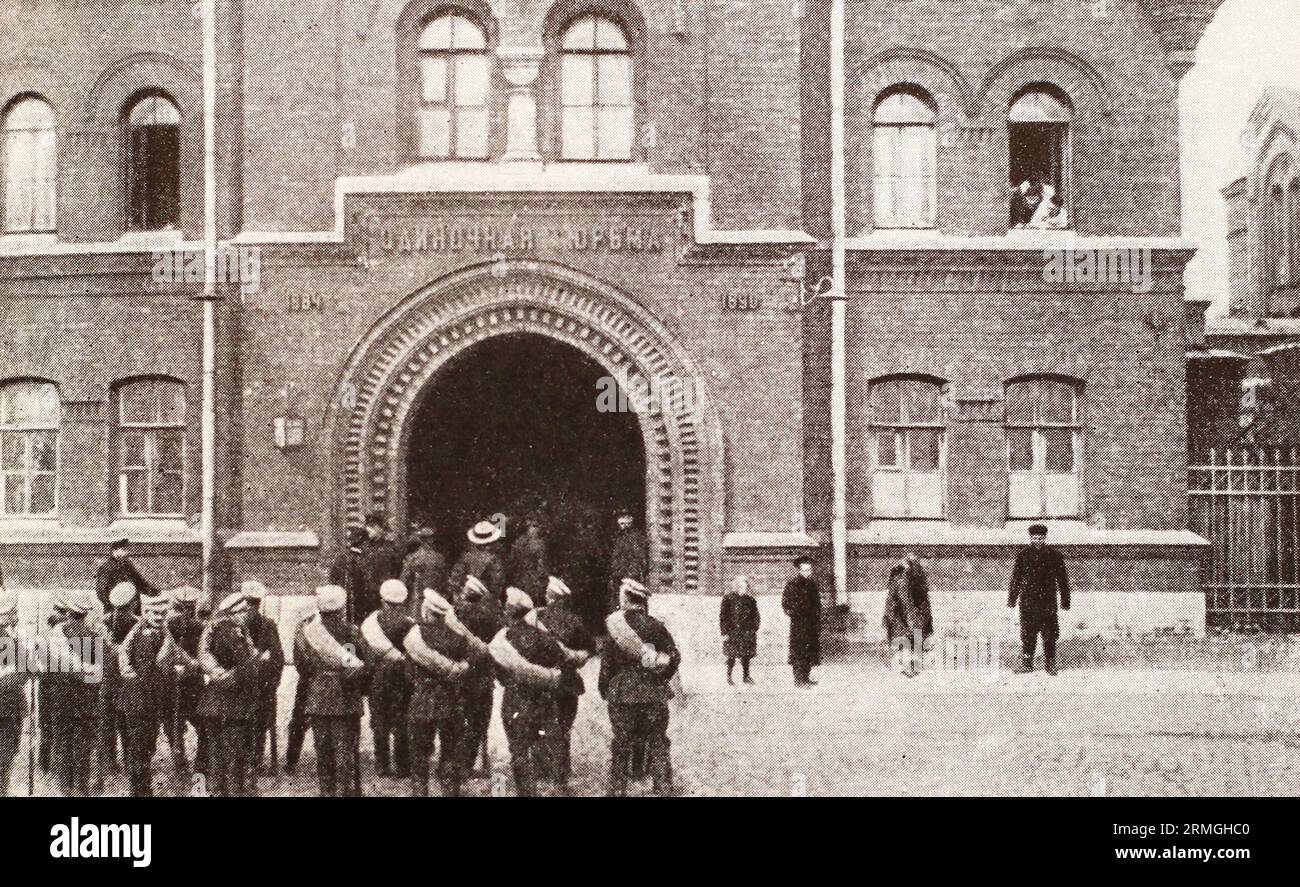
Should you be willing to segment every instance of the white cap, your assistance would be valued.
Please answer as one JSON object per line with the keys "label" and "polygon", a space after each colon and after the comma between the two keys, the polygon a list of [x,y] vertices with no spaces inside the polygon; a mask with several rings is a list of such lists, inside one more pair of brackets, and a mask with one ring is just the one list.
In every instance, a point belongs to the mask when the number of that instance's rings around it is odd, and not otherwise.
{"label": "white cap", "polygon": [[636,580],[626,576],[622,581],[620,587],[620,592],[643,600],[648,599],[650,593],[644,584]]}
{"label": "white cap", "polygon": [[511,586],[506,589],[506,602],[508,607],[526,610],[532,610],[534,605],[531,599],[525,592],[518,588]]}
{"label": "white cap", "polygon": [[407,600],[409,593],[407,587],[401,580],[395,579],[388,579],[383,582],[380,587],[380,594],[381,600],[387,603],[400,604]]}
{"label": "white cap", "polygon": [[226,613],[233,613],[241,610],[247,607],[247,600],[241,592],[235,592],[222,599],[217,608],[217,612]]}
{"label": "white cap", "polygon": [[555,576],[549,576],[546,591],[546,599],[548,602],[559,598],[569,596],[572,594],[571,590],[564,581]]}
{"label": "white cap", "polygon": [[244,597],[257,600],[261,600],[267,596],[268,591],[264,584],[255,579],[249,579],[241,583],[240,592]]}
{"label": "white cap", "polygon": [[344,609],[347,602],[347,592],[343,587],[336,585],[319,586],[315,591],[319,612],[336,612]]}
{"label": "white cap", "polygon": [[425,588],[422,594],[422,604],[426,613],[430,613],[436,615],[444,615],[452,610],[452,604],[444,597],[432,588]]}
{"label": "white cap", "polygon": [[108,596],[109,604],[114,607],[123,607],[129,604],[136,595],[137,590],[134,584],[130,582],[120,582],[111,589]]}

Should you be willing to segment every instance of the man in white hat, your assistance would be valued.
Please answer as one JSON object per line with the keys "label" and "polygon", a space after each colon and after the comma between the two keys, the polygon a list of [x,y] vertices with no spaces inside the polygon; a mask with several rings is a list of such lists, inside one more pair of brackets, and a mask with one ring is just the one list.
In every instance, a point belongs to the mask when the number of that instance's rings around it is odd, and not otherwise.
{"label": "man in white hat", "polygon": [[534,612],[534,623],[552,636],[562,649],[566,676],[563,688],[556,693],[556,723],[548,738],[550,773],[559,791],[567,794],[571,768],[571,733],[577,714],[579,698],[586,688],[578,671],[592,655],[594,644],[583,619],[575,610],[570,587],[559,577],[549,576],[545,592],[546,606]]}
{"label": "man in white hat", "polygon": [[348,622],[346,615],[347,591],[338,585],[325,585],[316,590],[318,615],[300,624],[295,635],[294,660],[300,671],[300,679],[308,681],[305,713],[310,720],[316,754],[320,796],[356,796],[360,794],[359,733],[364,697],[372,671],[368,659],[370,653],[357,626]]}
{"label": "man in white hat", "polygon": [[[50,707],[51,762],[60,794],[64,796],[85,796],[90,794],[92,761],[98,733],[100,680],[82,670],[64,670],[46,675],[49,682],[48,703]],[[87,618],[95,606],[94,593],[87,591],[72,591],[64,593],[61,603],[67,618],[51,630],[51,647],[57,649],[63,661],[99,668],[101,679],[104,665],[105,647],[102,632]]]}
{"label": "man in white hat", "polygon": [[668,730],[669,718],[668,701],[674,696],[668,684],[680,665],[680,655],[671,634],[662,622],[650,616],[647,610],[650,593],[643,583],[627,576],[620,585],[621,610],[610,615],[605,622],[611,643],[603,651],[598,684],[600,695],[607,700],[612,733],[609,795],[626,794],[627,769],[634,745],[646,742],[649,757],[648,763],[656,794],[671,794],[673,790]]}
{"label": "man in white hat", "polygon": [[240,593],[249,604],[244,616],[244,629],[257,652],[266,654],[261,666],[251,752],[251,760],[254,770],[261,769],[265,755],[268,738],[276,729],[277,694],[285,664],[285,655],[278,627],[274,621],[262,613],[262,604],[268,594],[266,586],[255,578],[241,582]]}
{"label": "man in white hat", "polygon": [[118,704],[122,681],[119,668],[118,648],[139,622],[140,604],[136,587],[133,583],[125,581],[117,584],[109,591],[103,623],[106,648],[104,679],[100,687],[101,716],[99,722],[98,752],[101,768],[116,773],[120,768],[118,753],[119,742],[125,754],[128,738],[125,718]]}
{"label": "man in white hat", "polygon": [[400,646],[415,622],[408,614],[409,590],[400,579],[387,579],[380,586],[381,607],[363,620],[361,634],[370,651],[374,669],[369,692],[370,723],[374,741],[376,766],[380,776],[404,778],[409,774],[409,750],[407,734],[407,709],[411,694],[411,683],[408,674],[408,659]]}
{"label": "man in white hat", "polygon": [[408,725],[411,759],[412,794],[421,797],[427,795],[431,755],[436,741],[439,748],[438,779],[444,796],[459,796],[464,777],[464,757],[461,747],[465,724],[462,691],[473,654],[468,638],[448,627],[447,618],[452,611],[452,605],[431,587],[422,593],[422,617],[419,623],[411,627],[402,642],[402,648],[412,664],[413,690],[408,711]]}
{"label": "man in white hat", "polygon": [[[476,576],[467,576],[464,585],[455,599],[454,609],[447,621],[448,626],[461,632],[477,653],[470,659],[470,668],[462,683],[461,691],[464,704],[465,727],[461,745],[463,772],[470,777],[488,774],[486,739],[492,714],[496,681],[494,668],[490,656],[486,655],[488,645],[504,625],[504,614],[500,605]],[[483,756],[483,768],[475,771],[474,764],[481,751]]]}
{"label": "man in white hat", "polygon": [[[7,797],[11,769],[18,752],[24,720],[27,715],[27,702],[25,692],[28,676],[17,668],[19,663],[0,659],[0,797]],[[4,644],[13,656],[20,647],[20,642],[15,630],[17,623],[17,595],[3,587],[3,580],[0,576],[0,644]]]}
{"label": "man in white hat", "polygon": [[252,743],[250,736],[255,724],[261,669],[269,654],[257,652],[245,630],[245,614],[249,606],[247,599],[237,591],[221,599],[200,642],[199,661],[208,682],[199,700],[198,713],[208,737],[206,770],[211,795],[241,797],[251,795],[250,758]]}
{"label": "man in white hat", "polygon": [[132,797],[152,797],[152,764],[159,728],[171,712],[170,694],[173,677],[172,666],[177,663],[174,644],[165,631],[165,620],[169,603],[164,595],[144,595],[140,597],[141,619],[116,649],[120,687],[115,699],[116,709],[125,727],[124,759]]}
{"label": "man in white hat", "polygon": [[498,668],[504,688],[501,716],[509,747],[517,794],[522,797],[536,795],[534,760],[545,748],[546,738],[555,728],[555,694],[562,688],[564,654],[559,644],[546,632],[525,618],[533,608],[532,600],[520,589],[510,586],[506,591],[507,627],[498,633],[489,646],[489,651]]}
{"label": "man in white hat", "polygon": [[506,572],[504,562],[498,550],[503,533],[499,525],[487,520],[477,522],[467,533],[468,546],[454,565],[448,580],[448,595],[453,597],[459,594],[468,576],[474,576],[487,588],[488,594],[499,602],[503,601],[506,582]]}

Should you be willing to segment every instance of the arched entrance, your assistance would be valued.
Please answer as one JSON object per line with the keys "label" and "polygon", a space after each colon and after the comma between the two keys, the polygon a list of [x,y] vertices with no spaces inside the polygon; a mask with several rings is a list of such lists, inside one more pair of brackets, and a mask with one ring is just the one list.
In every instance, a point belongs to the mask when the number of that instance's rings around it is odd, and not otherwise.
{"label": "arched entrance", "polygon": [[492,340],[512,336],[542,337],[579,353],[624,387],[647,380],[669,395],[634,413],[643,446],[644,523],[650,543],[652,579],[661,588],[688,593],[717,586],[722,525],[722,438],[705,382],[666,328],[637,301],[591,277],[553,263],[519,260],[476,266],[456,272],[412,294],[382,316],[353,351],[340,378],[332,412],[333,460],[340,481],[334,513],[333,539],[336,545],[346,525],[360,521],[369,510],[382,510],[399,522],[407,521],[412,480],[409,446],[426,400],[444,369],[455,374],[455,362]]}
{"label": "arched entrance", "polygon": [[427,385],[411,419],[406,442],[406,518],[436,527],[443,551],[454,552],[464,545],[464,530],[475,521],[500,512],[515,521],[536,514],[545,526],[551,569],[569,579],[568,562],[586,560],[580,549],[589,538],[604,538],[614,509],[625,508],[645,514],[645,455],[639,420],[633,413],[603,410],[598,395],[609,375],[602,365],[575,348],[548,336],[531,333],[505,333],[481,341],[449,361]]}

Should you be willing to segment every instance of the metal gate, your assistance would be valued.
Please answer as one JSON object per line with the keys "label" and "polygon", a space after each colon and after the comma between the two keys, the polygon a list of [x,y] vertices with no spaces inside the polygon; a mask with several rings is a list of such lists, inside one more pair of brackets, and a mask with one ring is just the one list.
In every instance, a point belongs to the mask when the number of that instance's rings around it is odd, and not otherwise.
{"label": "metal gate", "polygon": [[1300,465],[1295,447],[1288,450],[1210,452],[1208,464],[1189,466],[1189,526],[1212,543],[1211,555],[1202,578],[1206,595],[1207,624],[1221,628],[1300,632]]}

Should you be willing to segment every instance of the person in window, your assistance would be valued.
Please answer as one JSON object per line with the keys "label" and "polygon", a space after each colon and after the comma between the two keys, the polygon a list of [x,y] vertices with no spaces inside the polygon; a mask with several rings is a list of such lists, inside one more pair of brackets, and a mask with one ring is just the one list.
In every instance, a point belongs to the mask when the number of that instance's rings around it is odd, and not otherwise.
{"label": "person in window", "polygon": [[[123,583],[133,584],[138,595],[153,596],[158,594],[158,589],[144,578],[129,557],[129,540],[124,538],[112,543],[110,557],[98,567],[96,578],[97,595],[105,611],[110,610],[109,595],[113,588]],[[139,602],[138,597],[133,600],[132,613],[139,613]]]}
{"label": "person in window", "polygon": [[1054,192],[1050,186],[1044,186],[1044,198],[1039,204],[1027,226],[1029,228],[1037,229],[1060,230],[1068,227],[1068,216],[1062,197]]}
{"label": "person in window", "polygon": [[782,600],[783,609],[790,620],[789,645],[789,663],[793,670],[795,685],[799,687],[813,687],[817,682],[811,678],[811,668],[820,664],[821,591],[814,577],[812,561],[808,556],[800,556],[794,561],[799,573],[786,584]]}
{"label": "person in window", "polygon": [[1070,585],[1063,557],[1057,550],[1046,546],[1047,528],[1042,523],[1029,526],[1030,546],[1019,553],[1016,559],[1010,585],[1008,607],[1019,606],[1022,659],[1016,673],[1032,673],[1038,634],[1042,636],[1046,671],[1049,675],[1056,676],[1056,640],[1059,632],[1057,609],[1059,592],[1060,608],[1068,611],[1070,607]]}
{"label": "person in window", "polygon": [[1012,188],[1010,203],[1010,228],[1024,228],[1031,220],[1043,198],[1043,187],[1037,177],[1031,177]]}
{"label": "person in window", "polygon": [[743,684],[754,684],[750,671],[750,662],[756,654],[757,635],[760,625],[760,614],[752,592],[750,580],[746,576],[738,575],[733,580],[729,591],[722,599],[720,609],[720,627],[723,638],[723,651],[726,658],[728,684],[733,684],[733,670],[737,658],[741,662]]}

